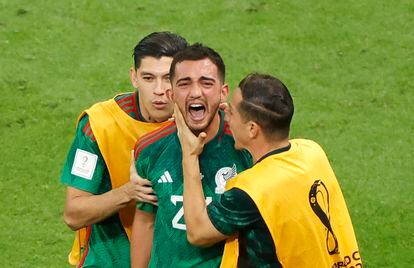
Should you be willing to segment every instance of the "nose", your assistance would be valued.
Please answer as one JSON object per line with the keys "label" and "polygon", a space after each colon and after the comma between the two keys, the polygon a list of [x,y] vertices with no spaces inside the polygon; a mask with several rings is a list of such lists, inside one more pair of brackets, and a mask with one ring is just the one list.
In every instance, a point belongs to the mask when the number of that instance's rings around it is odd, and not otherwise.
{"label": "nose", "polygon": [[166,91],[169,88],[170,84],[163,81],[161,80],[163,79],[157,79],[156,83],[153,90],[154,94],[160,96],[164,95]]}
{"label": "nose", "polygon": [[202,95],[202,90],[198,84],[194,83],[191,88],[190,91],[190,97],[193,98],[200,98]]}

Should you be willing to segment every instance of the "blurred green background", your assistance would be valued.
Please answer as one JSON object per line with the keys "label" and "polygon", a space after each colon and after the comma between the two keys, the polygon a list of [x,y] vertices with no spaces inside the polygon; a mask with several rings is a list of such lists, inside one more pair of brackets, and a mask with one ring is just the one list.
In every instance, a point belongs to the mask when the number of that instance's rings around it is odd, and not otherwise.
{"label": "blurred green background", "polygon": [[273,74],[285,82],[292,92],[296,107],[292,136],[314,139],[324,147],[332,163],[345,195],[366,267],[409,267],[413,264],[414,232],[413,124],[414,100],[414,1],[402,1],[247,1],[224,0],[220,1],[62,1],[40,0],[36,1],[0,0],[0,212],[0,257],[3,267],[67,267],[67,254],[72,242],[72,233],[63,222],[64,187],[59,182],[60,172],[74,134],[77,115],[93,103],[133,89],[129,84],[128,69],[132,64],[132,50],[139,39],[154,31],[168,30],[181,34],[191,42],[200,41],[221,53],[227,66],[227,79],[232,89],[248,72],[257,71]]}

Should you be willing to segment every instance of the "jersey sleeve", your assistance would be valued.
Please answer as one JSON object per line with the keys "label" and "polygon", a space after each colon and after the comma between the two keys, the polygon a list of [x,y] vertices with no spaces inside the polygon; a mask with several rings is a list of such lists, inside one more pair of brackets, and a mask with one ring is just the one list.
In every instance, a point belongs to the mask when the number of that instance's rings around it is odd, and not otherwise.
{"label": "jersey sleeve", "polygon": [[61,182],[66,185],[95,194],[101,194],[102,187],[104,183],[109,183],[103,181],[104,176],[108,173],[107,168],[91,129],[88,115],[84,115],[79,122],[74,139],[67,155],[66,161],[61,176]]}
{"label": "jersey sleeve", "polygon": [[244,228],[261,220],[261,216],[253,200],[249,197],[247,193],[240,189],[236,188],[232,188],[221,195],[220,199],[217,201],[213,201],[207,208],[208,215],[212,223],[218,231],[225,235],[231,235]]}

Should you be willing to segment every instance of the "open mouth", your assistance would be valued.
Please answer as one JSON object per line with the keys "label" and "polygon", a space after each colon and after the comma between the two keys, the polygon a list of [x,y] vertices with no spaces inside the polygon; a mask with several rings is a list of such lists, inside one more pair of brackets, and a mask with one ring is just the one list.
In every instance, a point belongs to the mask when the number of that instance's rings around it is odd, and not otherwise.
{"label": "open mouth", "polygon": [[199,104],[190,104],[188,107],[189,114],[191,115],[192,120],[197,121],[199,121],[203,119],[205,114],[206,110],[205,106],[203,104],[197,103]]}

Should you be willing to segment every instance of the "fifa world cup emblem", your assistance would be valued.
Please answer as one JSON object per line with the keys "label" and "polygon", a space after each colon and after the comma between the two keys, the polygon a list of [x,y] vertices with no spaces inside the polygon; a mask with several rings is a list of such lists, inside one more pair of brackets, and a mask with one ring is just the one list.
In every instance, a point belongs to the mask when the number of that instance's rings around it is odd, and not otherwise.
{"label": "fifa world cup emblem", "polygon": [[309,194],[309,202],[311,207],[313,211],[320,220],[325,227],[327,231],[326,238],[326,244],[327,250],[330,255],[337,254],[339,253],[338,242],[333,230],[330,222],[329,203],[329,193],[324,183],[320,180],[316,180],[311,187]]}

